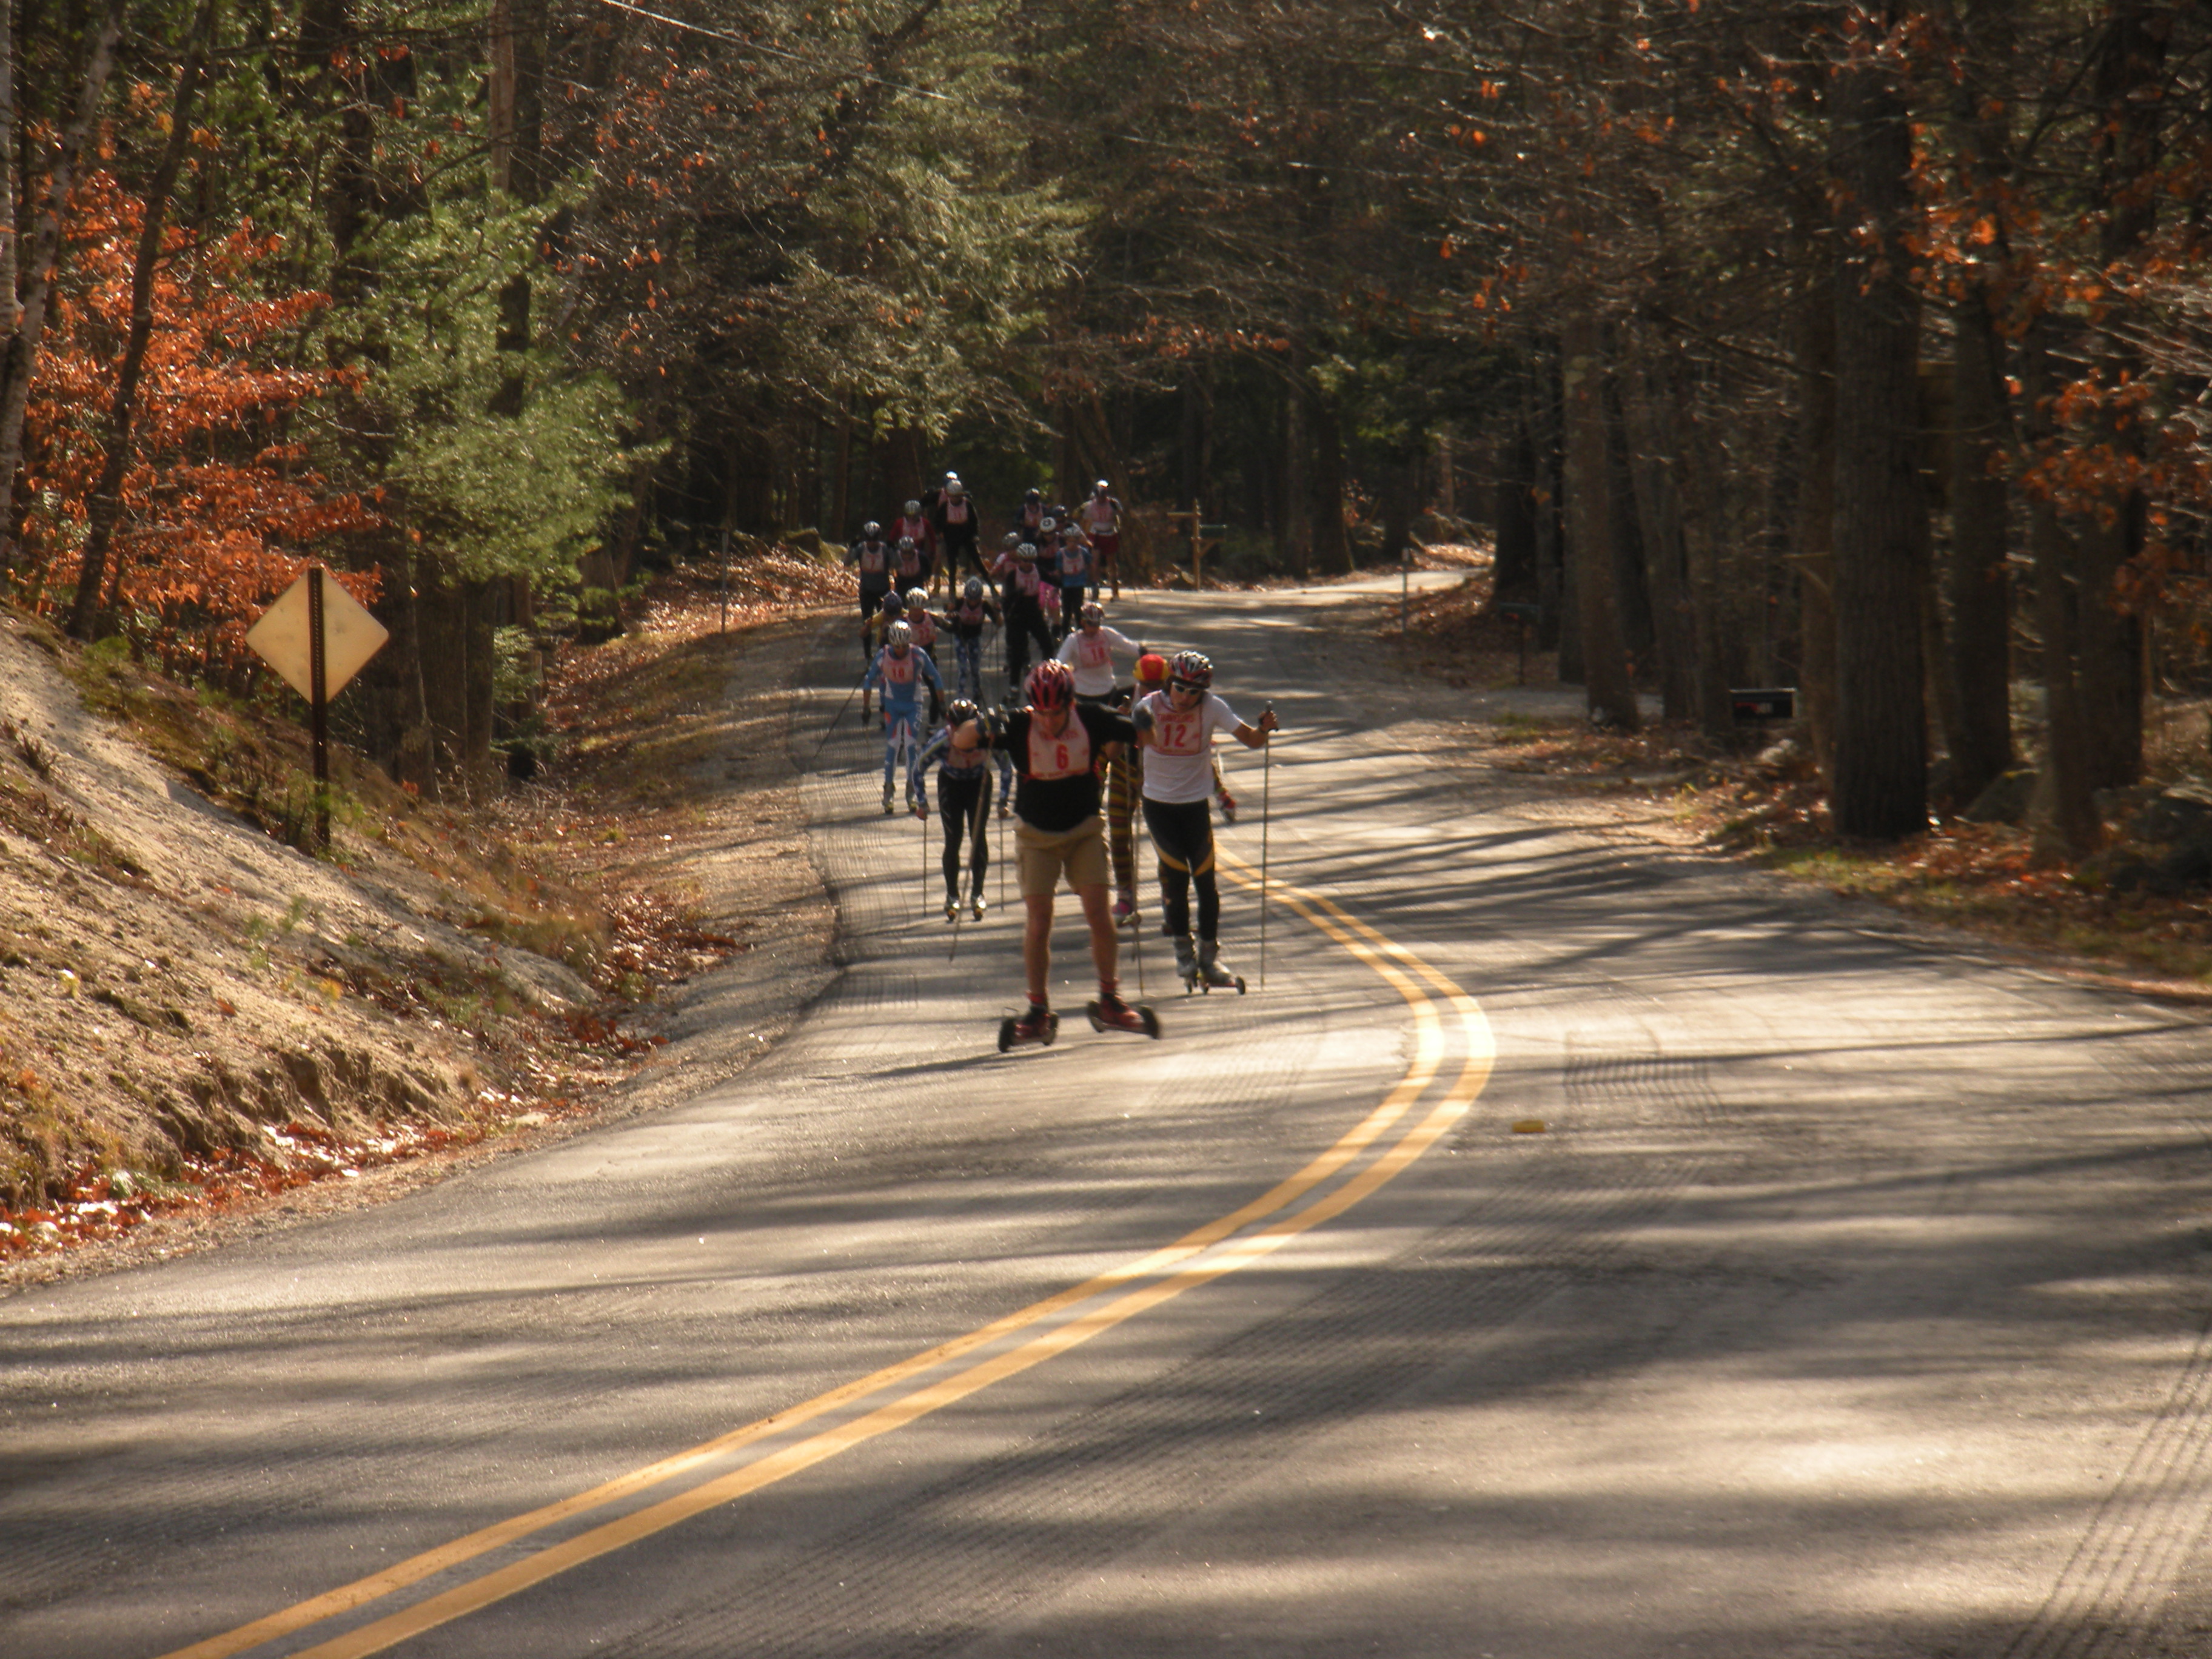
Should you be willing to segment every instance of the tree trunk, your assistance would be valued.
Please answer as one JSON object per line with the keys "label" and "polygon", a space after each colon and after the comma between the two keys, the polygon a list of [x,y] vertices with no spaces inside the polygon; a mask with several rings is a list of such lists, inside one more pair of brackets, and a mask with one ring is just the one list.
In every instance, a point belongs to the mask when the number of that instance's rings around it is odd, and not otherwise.
{"label": "tree trunk", "polygon": [[[1832,811],[1840,834],[1887,841],[1926,829],[1926,741],[1920,599],[1928,559],[1928,511],[1918,470],[1918,298],[1908,278],[1913,258],[1902,237],[1911,210],[1910,109],[1890,70],[1864,52],[1838,72],[1832,90],[1832,162],[1839,202],[1836,303],[1837,407],[1834,550],[1837,637],[1837,732]],[[1903,21],[1893,5],[1884,17],[1893,26]]]}
{"label": "tree trunk", "polygon": [[1643,535],[1644,550],[1654,614],[1654,639],[1664,717],[1670,720],[1688,719],[1695,709],[1694,623],[1687,590],[1679,498],[1673,483],[1672,453],[1662,434],[1663,417],[1643,363],[1632,362],[1626,371],[1622,404],[1630,441],[1630,470]]}
{"label": "tree trunk", "polygon": [[1498,476],[1494,485],[1495,533],[1492,592],[1497,600],[1528,601],[1536,599],[1538,582],[1535,505],[1534,452],[1525,416],[1513,420],[1510,437],[1497,447]]}
{"label": "tree trunk", "polygon": [[1570,308],[1562,331],[1565,507],[1569,554],[1574,573],[1584,666],[1586,705],[1593,721],[1626,732],[1638,729],[1638,711],[1621,635],[1614,575],[1610,482],[1603,392],[1602,329],[1595,311],[1583,302]]}
{"label": "tree trunk", "polygon": [[[2122,606],[2119,587],[2124,571],[2143,550],[2147,506],[2141,489],[2129,483],[2117,486],[2075,529],[2081,596],[2077,670],[2091,771],[2099,787],[2122,787],[2138,781],[2143,767],[2143,630],[2139,615]],[[2112,0],[2094,61],[2094,99],[2105,116],[2093,140],[2099,175],[2100,255],[2107,270],[2131,260],[2156,225],[2159,191],[2149,187],[2157,161],[2164,100],[2160,94],[2172,20],[2170,8],[2144,0]],[[2089,349],[2109,385],[2142,377],[2141,356],[2122,325],[2128,301],[2108,295]],[[2143,422],[2134,411],[2106,407],[2094,418],[2092,438],[2112,455],[2119,476],[2130,477],[2144,459]]]}
{"label": "tree trunk", "polygon": [[88,535],[67,631],[78,640],[90,637],[98,617],[107,557],[121,512],[123,487],[131,458],[138,386],[151,333],[155,266],[161,251],[169,203],[191,134],[191,117],[214,27],[216,0],[202,0],[173,94],[169,136],[146,198],[133,267],[130,325],[107,423],[102,470],[89,503]]}
{"label": "tree trunk", "polygon": [[1313,565],[1322,574],[1347,574],[1354,566],[1344,514],[1344,459],[1340,413],[1335,396],[1321,392],[1308,383],[1306,387],[1312,446],[1310,510]]}
{"label": "tree trunk", "polygon": [[1615,588],[1619,604],[1620,629],[1632,682],[1656,683],[1657,647],[1651,586],[1646,577],[1646,559],[1635,490],[1631,476],[1629,448],[1618,369],[1607,374],[1603,399],[1606,428],[1607,483],[1610,495],[1609,513]]}
{"label": "tree trunk", "polygon": [[1560,530],[1559,428],[1554,356],[1547,343],[1540,343],[1533,350],[1525,407],[1534,464],[1530,501],[1534,517],[1538,601],[1541,608],[1538,642],[1541,648],[1558,651],[1558,674],[1562,682],[1578,684],[1582,675],[1579,627],[1573,604],[1570,567],[1565,558]]}
{"label": "tree trunk", "polygon": [[1834,270],[1826,260],[1808,280],[1801,300],[1796,374],[1796,441],[1800,471],[1795,535],[1801,636],[1800,682],[1802,718],[1816,769],[1825,786],[1832,792],[1834,772],[1836,622],[1834,606],[1833,532],[1836,412]]}
{"label": "tree trunk", "polygon": [[1954,307],[1954,424],[1950,543],[1943,574],[1950,640],[1942,667],[1948,678],[1950,783],[1954,802],[1970,803],[2014,762],[2010,714],[2010,592],[2008,573],[2009,490],[2006,478],[1990,467],[2005,443],[2007,416],[2003,349],[1984,284],[1969,283]]}
{"label": "tree trunk", "polygon": [[[21,307],[0,359],[0,574],[12,568],[14,555],[14,492],[21,459],[23,427],[30,384],[37,371],[45,320],[61,251],[63,222],[83,147],[95,124],[125,18],[127,0],[109,0],[87,65],[76,106],[49,172],[44,199],[36,222],[28,269],[22,280]],[[11,168],[15,161],[12,152],[4,159]]]}
{"label": "tree trunk", "polygon": [[[1996,291],[1984,272],[2002,272],[2005,250],[2002,234],[1986,264],[1970,267],[1954,307],[1953,441],[1949,488],[1952,532],[1942,576],[1951,644],[1942,665],[1948,678],[1950,780],[1954,803],[1969,804],[2014,761],[2010,714],[2009,484],[1993,466],[2010,439],[2005,344],[1998,328]],[[2002,95],[2013,74],[2015,0],[1968,0],[1960,15],[1966,70],[1954,100],[1954,122],[1968,179],[1995,224],[2002,226],[2001,185],[2012,172],[2009,105]]]}
{"label": "tree trunk", "polygon": [[[2039,495],[2030,495],[2030,540],[2035,570],[2036,613],[2041,640],[2047,738],[2030,810],[2033,860],[2039,867],[2075,861],[2093,853],[2102,841],[2102,825],[2093,800],[2097,784],[2090,749],[2091,732],[2081,702],[2077,666],[2081,616],[2101,606],[2100,598],[2085,592],[2077,583],[2078,555],[2052,502]],[[2051,436],[2051,400],[2058,378],[2051,362],[2049,325],[2039,319],[2030,329],[2021,353],[2031,436],[2039,441]]]}

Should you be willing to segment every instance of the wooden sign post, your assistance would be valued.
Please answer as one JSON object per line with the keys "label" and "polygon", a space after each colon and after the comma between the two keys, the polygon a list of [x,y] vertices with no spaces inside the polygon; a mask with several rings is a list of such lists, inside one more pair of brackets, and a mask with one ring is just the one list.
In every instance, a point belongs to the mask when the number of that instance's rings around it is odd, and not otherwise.
{"label": "wooden sign post", "polygon": [[317,846],[326,851],[330,844],[327,703],[387,641],[389,632],[319,566],[311,566],[260,617],[246,635],[246,642],[309,702],[315,796]]}

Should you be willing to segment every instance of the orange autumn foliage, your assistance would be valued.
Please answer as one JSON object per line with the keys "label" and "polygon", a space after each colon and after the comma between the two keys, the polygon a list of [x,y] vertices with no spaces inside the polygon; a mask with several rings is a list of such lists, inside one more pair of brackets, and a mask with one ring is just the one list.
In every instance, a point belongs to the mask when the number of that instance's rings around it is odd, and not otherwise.
{"label": "orange autumn foliage", "polygon": [[[242,652],[244,629],[319,551],[379,520],[358,495],[330,491],[300,443],[283,434],[288,416],[347,386],[345,370],[287,365],[284,349],[328,298],[315,291],[264,296],[261,274],[279,250],[279,240],[244,222],[217,239],[171,229],[153,289],[154,317],[116,539],[121,586],[118,613],[137,644],[173,668],[228,664]],[[26,599],[42,611],[65,603],[76,579],[93,490],[102,466],[118,354],[128,329],[131,268],[142,206],[104,170],[91,174],[73,195],[70,258],[26,414],[25,477],[31,504],[22,538]],[[337,574],[357,599],[375,597],[374,571]]]}

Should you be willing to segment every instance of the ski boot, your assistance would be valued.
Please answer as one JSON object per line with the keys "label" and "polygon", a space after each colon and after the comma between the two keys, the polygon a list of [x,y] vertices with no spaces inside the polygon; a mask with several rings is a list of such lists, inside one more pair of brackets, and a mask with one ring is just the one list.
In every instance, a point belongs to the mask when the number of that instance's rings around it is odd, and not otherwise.
{"label": "ski boot", "polygon": [[1186,994],[1190,994],[1196,987],[1199,969],[1194,945],[1187,934],[1175,939],[1174,945],[1176,973],[1182,983]]}
{"label": "ski boot", "polygon": [[1237,821],[1238,805],[1235,797],[1224,787],[1218,791],[1217,799],[1223,819],[1225,823],[1233,824]]}
{"label": "ski boot", "polygon": [[895,811],[893,790],[887,786],[882,794],[882,809],[884,816],[892,816]]}
{"label": "ski boot", "polygon": [[1137,924],[1139,920],[1137,909],[1136,896],[1132,890],[1125,889],[1121,890],[1112,908],[1113,920],[1117,928],[1129,927]]}
{"label": "ski boot", "polygon": [[957,920],[960,907],[957,896],[949,896],[943,905],[943,914],[945,921],[951,924]]}
{"label": "ski boot", "polygon": [[979,890],[971,894],[970,913],[972,920],[979,922],[982,920],[988,904]]}
{"label": "ski boot", "polygon": [[1002,1020],[998,1036],[998,1050],[1003,1054],[1016,1047],[1036,1046],[1049,1047],[1055,1041],[1059,1018],[1045,1004],[1033,1002],[1029,1005],[1027,1012],[1019,1018],[1010,1016]]}
{"label": "ski boot", "polygon": [[1233,986],[1240,995],[1246,994],[1246,984],[1243,977],[1231,973],[1220,963],[1218,943],[1212,940],[1204,940],[1200,943],[1197,963],[1198,976],[1202,986],[1208,992],[1212,988]]}
{"label": "ski boot", "polygon": [[1086,1013],[1095,1031],[1112,1030],[1139,1034],[1156,1040],[1161,1036],[1160,1024],[1154,1012],[1147,1006],[1126,1003],[1117,994],[1109,992],[1086,1005]]}

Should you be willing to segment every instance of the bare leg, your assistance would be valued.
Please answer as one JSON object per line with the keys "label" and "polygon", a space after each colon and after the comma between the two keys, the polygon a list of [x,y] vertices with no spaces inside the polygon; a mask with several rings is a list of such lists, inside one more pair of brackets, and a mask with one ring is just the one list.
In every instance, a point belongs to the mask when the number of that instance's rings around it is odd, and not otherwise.
{"label": "bare leg", "polygon": [[1089,929],[1091,955],[1102,989],[1117,983],[1119,942],[1110,915],[1107,885],[1102,884],[1085,885],[1079,890],[1079,896]]}
{"label": "bare leg", "polygon": [[1054,902],[1053,895],[1026,896],[1023,955],[1029,996],[1033,1002],[1046,1002],[1050,954],[1049,943]]}

